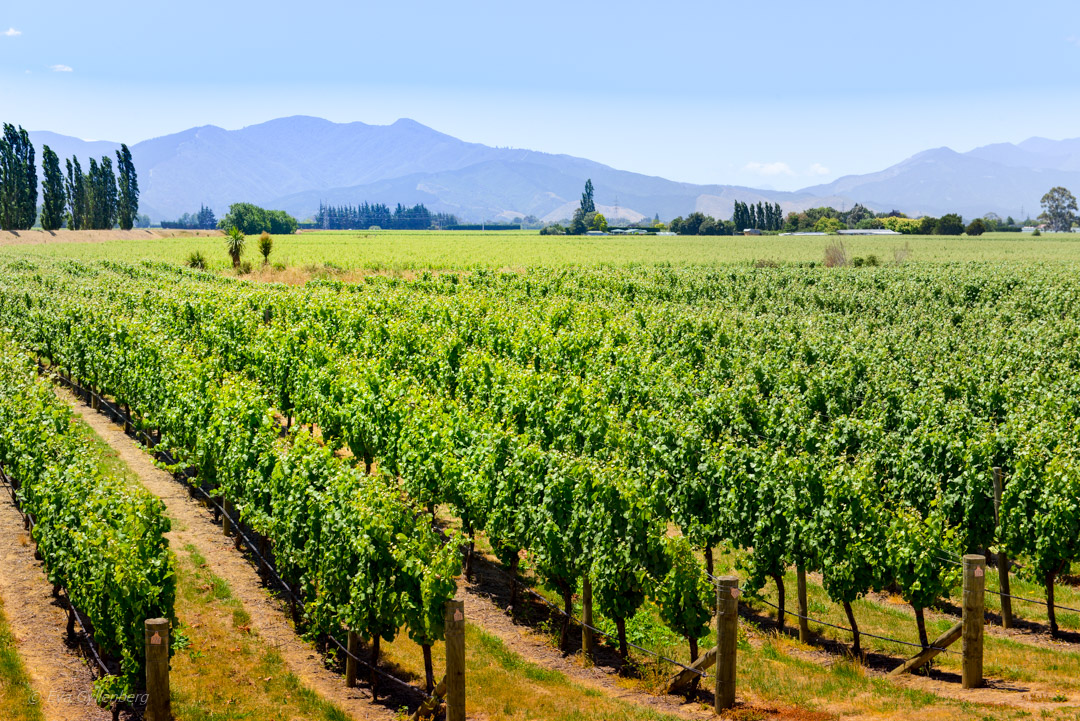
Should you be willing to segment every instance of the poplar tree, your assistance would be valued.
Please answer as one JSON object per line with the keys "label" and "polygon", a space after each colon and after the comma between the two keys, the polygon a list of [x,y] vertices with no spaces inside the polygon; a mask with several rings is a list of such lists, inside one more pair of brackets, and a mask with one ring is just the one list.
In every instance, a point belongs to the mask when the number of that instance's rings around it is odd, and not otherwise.
{"label": "poplar tree", "polygon": [[60,229],[64,222],[64,210],[66,202],[64,179],[60,168],[58,155],[48,146],[44,145],[42,153],[42,159],[44,175],[43,194],[43,205],[41,215],[41,225],[44,230],[50,231]]}
{"label": "poplar tree", "polygon": [[594,200],[594,188],[591,179],[587,179],[581,201],[580,208],[583,215],[596,211]]}
{"label": "poplar tree", "polygon": [[69,209],[68,222],[68,228],[75,230],[89,229],[90,225],[90,200],[86,180],[77,156],[66,161],[67,176],[65,182],[65,192]]}
{"label": "poplar tree", "polygon": [[116,212],[121,229],[130,230],[134,225],[138,212],[138,204],[139,190],[136,171],[129,148],[126,144],[122,144],[121,150],[116,151],[119,189]]}
{"label": "poplar tree", "polygon": [[3,136],[0,140],[0,228],[7,230],[22,230],[31,228],[34,224],[37,216],[37,180],[34,148],[27,132],[21,126],[17,129],[13,125],[5,123],[3,127]]}

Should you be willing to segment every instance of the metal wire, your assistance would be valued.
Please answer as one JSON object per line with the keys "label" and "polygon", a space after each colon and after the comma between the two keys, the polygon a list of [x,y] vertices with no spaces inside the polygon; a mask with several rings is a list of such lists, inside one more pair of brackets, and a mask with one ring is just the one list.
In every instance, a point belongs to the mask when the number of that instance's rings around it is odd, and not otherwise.
{"label": "metal wire", "polygon": [[[946,653],[952,653],[947,648],[932,646],[925,646],[919,644],[859,631],[859,636],[871,638],[926,650],[931,649]],[[783,613],[822,625],[854,634],[855,632],[851,629],[826,622],[807,616],[783,609]],[[765,599],[759,597],[756,599],[777,610],[781,610],[777,605],[772,603]]]}
{"label": "metal wire", "polygon": [[[781,610],[788,615],[849,633],[854,635],[855,631],[851,629],[797,613],[780,607],[759,596],[754,596],[755,599],[777,610]],[[859,631],[859,636],[872,638],[922,649],[931,649],[946,653],[953,653],[945,648],[918,644],[873,634],[867,632]],[[706,571],[705,574],[716,583],[719,579]],[[739,592],[745,592],[744,588],[738,587]]]}
{"label": "metal wire", "polygon": [[[991,593],[1002,596],[1021,601],[1045,606],[1049,608],[1051,604],[1047,601],[1022,597],[1010,594],[1003,593],[999,590],[993,589],[985,589],[986,593]],[[1080,613],[1080,609],[1063,606],[1055,603],[1056,604],[1052,604],[1054,608],[1068,611]]]}

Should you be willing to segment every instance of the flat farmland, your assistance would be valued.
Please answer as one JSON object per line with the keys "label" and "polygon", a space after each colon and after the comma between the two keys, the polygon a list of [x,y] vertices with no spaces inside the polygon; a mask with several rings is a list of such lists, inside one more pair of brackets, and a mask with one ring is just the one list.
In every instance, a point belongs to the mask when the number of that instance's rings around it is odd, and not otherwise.
{"label": "flat farmland", "polygon": [[[839,238],[835,236],[542,236],[536,231],[318,231],[275,237],[270,263],[296,270],[400,272],[421,270],[554,268],[636,264],[677,266],[767,263],[822,263],[826,247],[841,240],[849,258],[874,256],[879,263],[993,261],[1024,262],[1035,261],[1068,262],[1080,261],[1080,234],[1049,234],[1038,237],[1013,233],[990,233],[979,236],[862,236]],[[154,237],[105,240],[109,236],[98,231],[90,243],[42,236],[43,243],[23,238],[0,239],[0,248],[17,244],[21,255],[88,260],[104,258],[127,261],[154,260],[183,265],[192,252],[201,252],[211,269],[226,269],[230,263],[221,237]],[[261,264],[256,237],[249,237],[243,258],[257,267]]]}

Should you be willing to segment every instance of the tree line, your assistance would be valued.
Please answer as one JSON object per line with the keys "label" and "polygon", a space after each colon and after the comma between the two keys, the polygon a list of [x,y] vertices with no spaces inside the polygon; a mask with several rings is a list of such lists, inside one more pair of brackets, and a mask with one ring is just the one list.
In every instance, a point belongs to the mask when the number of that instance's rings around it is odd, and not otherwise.
{"label": "tree line", "polygon": [[366,201],[358,206],[347,205],[331,206],[320,203],[320,208],[314,219],[313,227],[323,229],[348,230],[366,229],[370,228],[419,230],[436,229],[458,225],[458,218],[452,214],[432,213],[421,203],[408,208],[399,202],[393,212],[387,205],[380,203],[370,204]]}
{"label": "tree line", "polygon": [[62,173],[59,156],[46,144],[42,149],[43,181],[40,215],[38,208],[38,181],[34,147],[26,131],[5,122],[0,140],[0,230],[27,230],[34,226],[39,217],[42,229],[52,231],[65,226],[72,230],[93,229],[111,229],[117,225],[124,230],[130,230],[137,222],[139,189],[136,171],[129,148],[124,144],[116,153],[115,171],[110,156],[103,156],[100,161],[90,158],[88,172],[84,173],[77,157],[65,160],[66,174]]}
{"label": "tree line", "polygon": [[217,220],[212,210],[204,205],[201,205],[199,211],[193,214],[185,213],[176,221],[162,221],[160,226],[164,229],[189,229],[212,230],[217,228]]}

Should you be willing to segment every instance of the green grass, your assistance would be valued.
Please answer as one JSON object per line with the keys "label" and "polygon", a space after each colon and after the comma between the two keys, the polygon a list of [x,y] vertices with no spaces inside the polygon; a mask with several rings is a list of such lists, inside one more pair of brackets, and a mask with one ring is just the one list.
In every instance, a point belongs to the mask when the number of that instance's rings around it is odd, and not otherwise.
{"label": "green grass", "polygon": [[11,632],[0,600],[0,717],[8,721],[40,721],[42,717],[40,706],[37,702],[37,696],[31,686],[30,681],[16,647],[15,639]]}
{"label": "green grass", "polygon": [[[429,269],[557,267],[608,264],[695,264],[750,263],[761,260],[784,262],[822,262],[825,248],[839,237],[789,236],[732,237],[716,236],[541,236],[535,231],[468,232],[464,231],[322,231],[275,237],[271,262],[310,272],[329,270],[403,271]],[[894,262],[894,252],[907,248],[907,262],[978,261],[1080,261],[1080,234],[1036,236],[1011,233],[990,233],[979,237],[917,236],[859,236],[842,238],[849,257],[874,255],[884,263]],[[128,261],[151,259],[183,264],[192,251],[201,251],[216,270],[230,266],[222,237],[111,241],[96,243],[53,243],[18,246],[18,253],[89,260],[103,258]],[[262,263],[253,242],[243,256],[256,267]]]}

